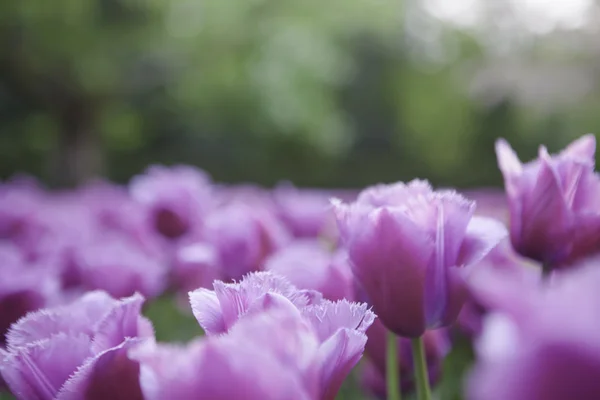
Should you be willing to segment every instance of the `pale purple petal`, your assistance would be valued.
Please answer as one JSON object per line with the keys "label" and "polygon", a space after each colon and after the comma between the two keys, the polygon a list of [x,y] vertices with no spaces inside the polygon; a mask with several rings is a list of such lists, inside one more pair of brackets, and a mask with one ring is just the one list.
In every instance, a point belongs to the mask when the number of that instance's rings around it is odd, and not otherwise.
{"label": "pale purple petal", "polygon": [[362,356],[367,339],[366,334],[348,329],[340,329],[320,346],[319,351],[319,364],[321,367],[321,383],[322,389],[321,400],[334,400],[343,382]]}
{"label": "pale purple petal", "polygon": [[354,274],[367,292],[373,305],[375,312],[389,328],[398,334],[410,336],[419,336],[425,328],[424,300],[425,278],[425,268],[433,254],[433,246],[430,238],[425,234],[399,210],[382,208],[366,215],[369,223],[351,227],[357,233],[349,239],[348,250]]}
{"label": "pale purple petal", "polygon": [[14,395],[21,399],[42,400],[53,400],[59,391],[63,384],[84,360],[91,355],[89,337],[85,335],[70,336],[60,333],[46,339],[21,347],[12,350],[0,363],[0,369],[5,380]]}
{"label": "pale purple petal", "polygon": [[589,161],[594,163],[595,159],[596,145],[596,139],[594,134],[586,134],[570,144],[561,152],[560,156],[566,156],[570,157],[584,161]]}
{"label": "pale purple petal", "polygon": [[[97,325],[93,339],[92,349],[94,353],[99,353],[108,349],[118,346],[127,338],[141,337],[144,333],[146,334],[150,333],[150,337],[153,337],[153,332],[144,332],[140,328],[140,323],[146,325],[150,322],[140,316],[142,307],[145,300],[142,295],[136,294],[128,298],[123,299],[109,311]],[[141,318],[146,321],[141,322]]]}
{"label": "pale purple petal", "polygon": [[103,291],[93,291],[83,296],[71,304],[54,308],[44,309],[27,315],[12,326],[7,335],[7,343],[10,348],[18,347],[41,340],[50,338],[53,334],[63,333],[75,335],[81,333],[91,335],[98,323],[118,302]]}
{"label": "pale purple petal", "polygon": [[469,266],[477,263],[480,261],[507,236],[507,231],[504,225],[500,222],[490,218],[477,217],[473,217],[468,226],[460,251],[457,264],[459,266]]}
{"label": "pale purple petal", "polygon": [[227,326],[224,321],[221,306],[215,292],[204,288],[201,288],[189,293],[189,298],[193,313],[198,322],[204,331],[208,334],[215,334],[227,332]]}
{"label": "pale purple petal", "polygon": [[71,377],[65,384],[55,400],[102,400],[106,399],[123,400],[144,400],[139,382],[140,368],[139,363],[128,358],[128,350],[140,343],[140,339],[128,339],[115,347],[102,352],[86,361]]}
{"label": "pale purple petal", "polygon": [[339,330],[345,328],[355,330],[360,333],[364,333],[371,325],[375,319],[375,314],[367,308],[369,307],[364,303],[354,303],[344,300],[334,302],[326,300],[317,305],[308,306],[302,310],[303,314],[311,321],[321,341],[325,341]]}

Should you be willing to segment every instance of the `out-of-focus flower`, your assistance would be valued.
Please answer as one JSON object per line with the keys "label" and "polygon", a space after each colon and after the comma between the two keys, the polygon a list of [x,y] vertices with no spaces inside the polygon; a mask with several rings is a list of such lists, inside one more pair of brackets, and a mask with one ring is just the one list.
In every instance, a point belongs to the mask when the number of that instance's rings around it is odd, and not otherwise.
{"label": "out-of-focus flower", "polygon": [[505,187],[510,207],[510,238],[517,252],[544,264],[546,268],[555,269],[600,250],[600,179],[594,172],[594,156],[596,144],[594,135],[587,135],[574,142],[557,155],[551,157],[544,146],[540,147],[538,159],[522,165],[514,151],[506,141],[500,139],[495,146],[500,168],[504,176]]}
{"label": "out-of-focus flower", "polygon": [[167,283],[167,266],[161,258],[154,257],[137,247],[124,242],[120,236],[110,236],[97,239],[81,245],[76,249],[73,257],[75,278],[82,289],[92,290],[99,289],[106,291],[115,297],[122,297],[129,296],[136,292],[140,292],[147,297],[154,297],[160,295]]}
{"label": "out-of-focus flower", "polygon": [[0,354],[0,372],[14,395],[20,400],[79,400],[106,399],[143,400],[139,382],[139,364],[127,357],[127,349],[144,340],[153,340],[154,333],[151,323],[139,314],[144,300],[139,294],[119,301],[102,292],[91,292],[71,304],[51,309],[45,309],[29,314],[12,326],[7,336],[7,350]]}
{"label": "out-of-focus flower", "polygon": [[[366,359],[362,366],[361,375],[362,384],[369,392],[382,399],[386,399],[386,340],[387,330],[380,321],[376,321],[367,331],[368,339],[366,350]],[[429,379],[433,386],[440,380],[442,373],[442,362],[450,350],[451,344],[445,329],[425,331],[423,338]],[[410,340],[405,338],[398,338],[398,356],[400,380],[400,385],[402,392],[407,393],[414,390],[415,384],[414,368]]]}
{"label": "out-of-focus flower", "polygon": [[339,251],[332,253],[324,248],[323,244],[315,240],[298,240],[275,253],[265,262],[265,270],[284,276],[294,285],[301,289],[311,289],[322,293],[325,298],[332,300],[353,299],[353,286],[354,282],[345,252]]}
{"label": "out-of-focus flower", "polygon": [[212,286],[213,281],[220,278],[220,270],[218,267],[218,256],[215,248],[203,242],[185,243],[178,247],[173,257],[172,274],[172,280],[174,285],[177,290],[186,293],[186,304],[187,302],[187,292],[199,288],[206,288]]}
{"label": "out-of-focus flower", "polygon": [[481,333],[483,319],[486,314],[504,302],[503,298],[505,295],[500,293],[503,288],[507,289],[506,296],[518,295],[520,290],[525,293],[540,284],[541,271],[537,265],[530,260],[520,256],[514,251],[508,239],[505,239],[482,260],[476,271],[474,271],[469,281],[469,297],[462,309],[457,320],[457,325],[464,334],[474,337]]}
{"label": "out-of-focus flower", "polygon": [[19,247],[24,254],[28,254],[33,251],[41,239],[47,232],[46,227],[42,220],[44,205],[46,198],[44,192],[35,186],[29,185],[23,185],[13,182],[8,182],[0,185],[0,239],[10,242]]}
{"label": "out-of-focus flower", "polygon": [[269,255],[289,242],[290,238],[289,233],[268,208],[259,206],[252,206],[235,202],[217,209],[208,216],[204,232],[204,237],[207,242],[215,247],[217,251],[224,278],[229,279],[239,279],[247,273],[263,269],[263,263]]}
{"label": "out-of-focus flower", "polygon": [[147,344],[131,350],[130,354],[141,363],[140,383],[146,400],[162,400],[166,399],[193,400],[207,399],[216,400],[241,399],[256,400],[318,400],[320,391],[318,354],[319,340],[311,326],[297,313],[273,311],[245,317],[225,335],[212,336],[194,341],[186,346],[157,345]]}
{"label": "out-of-focus flower", "polygon": [[329,202],[329,197],[325,192],[314,190],[301,190],[296,188],[289,184],[281,184],[273,192],[273,197],[280,217],[296,237],[310,237],[315,238],[321,235],[332,236],[335,231],[335,223]]}
{"label": "out-of-focus flower", "polygon": [[162,166],[150,166],[144,174],[133,178],[130,183],[130,192],[132,197],[147,208],[150,224],[163,236],[170,239],[176,239],[192,233],[201,227],[204,217],[210,208],[212,200],[212,190],[209,177],[202,171],[189,166],[166,167]]}
{"label": "out-of-focus flower", "polygon": [[0,248],[0,348],[5,344],[5,336],[11,324],[15,322],[29,312],[44,307],[58,299],[60,286],[57,274],[52,269],[39,266],[28,266],[15,246],[3,245]]}
{"label": "out-of-focus flower", "polygon": [[554,276],[544,284],[526,292],[516,293],[506,301],[498,312],[490,314],[486,319],[483,333],[477,343],[477,364],[468,382],[468,398],[475,400],[540,400],[591,399],[600,398],[600,382],[597,378],[600,373],[600,338],[597,333],[600,326],[598,310],[600,306],[600,271],[595,263],[559,276]]}
{"label": "out-of-focus flower", "polygon": [[281,308],[291,313],[298,309],[316,330],[320,342],[318,357],[320,365],[321,399],[326,400],[334,399],[344,379],[361,357],[367,338],[365,332],[375,319],[375,315],[367,309],[367,304],[351,303],[345,300],[335,302],[320,299],[309,292],[299,290],[282,277],[268,272],[248,274],[240,283],[226,284],[218,281],[214,283],[214,291],[200,289],[190,293],[190,301],[195,316],[204,330],[209,335],[228,331],[248,315]]}
{"label": "out-of-focus flower", "polygon": [[364,289],[371,304],[385,326],[396,334],[408,337],[416,337],[422,335],[426,329],[433,329],[449,325],[454,322],[467,296],[465,284],[471,270],[506,234],[504,226],[496,220],[472,216],[476,205],[453,191],[434,192],[427,182],[415,180],[408,184],[380,185],[364,190],[355,202],[349,205],[336,201],[334,207],[342,239],[348,251],[353,273]]}

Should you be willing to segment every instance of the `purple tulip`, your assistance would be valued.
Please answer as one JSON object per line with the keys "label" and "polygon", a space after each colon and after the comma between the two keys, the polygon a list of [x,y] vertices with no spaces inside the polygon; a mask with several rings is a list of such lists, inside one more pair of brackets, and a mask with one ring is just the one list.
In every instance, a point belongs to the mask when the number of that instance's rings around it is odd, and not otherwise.
{"label": "purple tulip", "polygon": [[131,355],[141,363],[140,381],[146,400],[162,400],[167,399],[190,400],[202,399],[221,400],[237,399],[260,400],[319,400],[319,375],[318,350],[319,342],[315,332],[299,313],[280,310],[256,314],[243,319],[225,335],[218,335],[196,340],[185,346],[146,344],[130,351]]}
{"label": "purple tulip", "polygon": [[289,233],[268,208],[256,205],[252,206],[240,203],[234,202],[216,210],[207,217],[204,234],[205,240],[217,250],[218,255],[223,274],[226,279],[239,279],[247,273],[255,271],[262,270],[264,261],[269,255],[289,242],[290,238]]}
{"label": "purple tulip", "polygon": [[218,256],[216,250],[211,246],[205,243],[199,242],[185,243],[178,247],[173,257],[172,274],[173,283],[176,289],[186,293],[186,297],[185,301],[187,304],[187,292],[194,289],[204,287],[204,288],[212,286],[213,281],[220,278],[220,271],[218,267]]}
{"label": "purple tulip", "polygon": [[375,319],[375,315],[367,309],[367,304],[351,303],[345,300],[335,302],[320,299],[309,292],[298,290],[282,277],[268,272],[248,274],[240,283],[228,284],[217,281],[213,284],[215,290],[199,289],[190,293],[190,301],[195,316],[206,333],[210,335],[227,332],[246,316],[268,311],[274,308],[283,308],[293,312],[298,309],[314,328],[318,335],[320,342],[318,353],[321,375],[321,400],[334,399],[344,379],[361,357],[367,338],[365,332]]}
{"label": "purple tulip", "polygon": [[600,382],[597,378],[600,373],[600,339],[597,333],[600,325],[599,306],[600,271],[596,262],[589,266],[585,266],[561,276],[552,276],[549,282],[528,291],[525,297],[522,291],[515,296],[507,297],[503,309],[487,317],[483,333],[476,346],[478,358],[476,366],[468,382],[468,398],[475,400],[536,400],[591,399],[600,398]]}
{"label": "purple tulip", "polygon": [[283,277],[269,272],[257,272],[246,275],[240,283],[225,283],[221,281],[214,281],[213,286],[214,290],[200,288],[189,293],[190,303],[194,314],[200,325],[208,335],[218,334],[227,332],[242,316],[251,311],[265,311],[271,304],[268,295],[275,294],[286,299],[296,308],[302,309],[311,304],[319,304],[322,300],[321,294],[311,291],[299,290]]}
{"label": "purple tulip", "polygon": [[594,135],[586,135],[571,144],[558,155],[550,156],[544,146],[540,147],[538,159],[523,165],[508,143],[500,139],[495,146],[500,168],[504,176],[505,186],[510,208],[510,238],[515,249],[521,254],[544,264],[547,269],[555,269],[571,263],[600,249],[600,180],[594,172],[594,156],[596,144]]}
{"label": "purple tulip", "polygon": [[[367,331],[368,339],[366,347],[366,360],[361,369],[361,380],[363,385],[369,392],[382,399],[386,399],[386,340],[387,330],[380,321],[376,321]],[[443,361],[450,350],[450,342],[446,330],[425,331],[423,337],[430,384],[434,385],[441,379]],[[410,340],[405,338],[398,338],[398,357],[400,377],[400,386],[403,393],[408,393],[414,390],[415,386],[414,370]]]}
{"label": "purple tulip", "polygon": [[7,335],[7,350],[0,355],[0,372],[13,394],[20,400],[89,400],[112,399],[143,400],[139,383],[139,364],[128,358],[127,351],[130,347],[145,340],[153,340],[153,329],[150,322],[139,315],[144,299],[139,295],[117,301],[103,292],[90,292],[72,304],[31,313],[14,324]]}
{"label": "purple tulip", "polygon": [[446,326],[454,322],[467,296],[465,284],[471,270],[506,234],[504,226],[495,220],[472,216],[476,205],[455,192],[449,191],[434,192],[427,182],[415,180],[408,184],[380,185],[364,190],[355,202],[348,205],[334,200],[334,207],[342,239],[346,246],[354,275],[363,287],[378,316],[386,327],[397,335],[408,337],[418,337],[427,330]]}
{"label": "purple tulip", "polygon": [[265,270],[284,276],[294,285],[299,288],[315,290],[322,293],[325,298],[332,300],[353,299],[353,279],[346,253],[340,251],[333,253],[324,248],[323,244],[315,240],[298,240],[280,250],[271,256],[265,263]]}
{"label": "purple tulip", "polygon": [[8,241],[13,244],[19,247],[24,255],[34,254],[34,251],[40,241],[47,233],[47,228],[42,220],[46,197],[43,191],[37,187],[30,185],[23,185],[13,182],[8,182],[4,184],[0,184],[0,240]]}
{"label": "purple tulip", "polygon": [[33,265],[28,266],[18,250],[14,246],[4,245],[0,247],[0,348],[5,344],[5,335],[12,324],[29,312],[44,307],[58,299],[60,286],[57,274],[51,269]]}
{"label": "purple tulip", "polygon": [[326,193],[316,190],[298,189],[289,184],[284,184],[279,186],[272,192],[278,212],[280,217],[296,237],[310,237],[315,238],[326,233],[330,237],[335,230],[335,223],[329,202],[329,197]]}
{"label": "purple tulip", "polygon": [[78,282],[81,288],[91,290],[99,289],[106,291],[115,297],[122,297],[129,296],[136,292],[140,292],[147,297],[155,297],[161,294],[166,285],[167,269],[164,261],[145,252],[139,248],[125,242],[123,238],[117,235],[110,235],[103,238],[98,238],[88,243],[83,244],[74,250],[73,261],[76,269],[74,272],[77,276]]}
{"label": "purple tulip", "polygon": [[533,262],[516,254],[511,245],[509,240],[505,239],[483,259],[469,281],[469,297],[457,319],[458,328],[468,336],[474,337],[480,334],[484,317],[488,313],[504,303],[503,294],[496,294],[505,288],[515,295],[520,291],[526,292],[539,285],[541,276],[539,267]]}
{"label": "purple tulip", "polygon": [[176,239],[193,232],[201,226],[204,217],[211,206],[212,194],[209,177],[203,171],[187,166],[166,167],[162,166],[150,166],[144,174],[133,178],[130,184],[131,197],[147,208],[150,223],[154,229],[168,239]]}

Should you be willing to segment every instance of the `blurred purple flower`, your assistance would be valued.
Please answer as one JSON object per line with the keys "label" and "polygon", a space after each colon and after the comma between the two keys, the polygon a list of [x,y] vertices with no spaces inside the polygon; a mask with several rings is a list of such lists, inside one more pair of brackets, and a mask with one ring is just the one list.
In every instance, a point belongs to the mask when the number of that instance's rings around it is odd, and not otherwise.
{"label": "blurred purple flower", "polygon": [[364,190],[355,202],[348,205],[334,200],[334,207],[342,239],[347,248],[354,275],[363,287],[378,316],[386,327],[400,336],[415,337],[422,335],[425,330],[446,326],[454,322],[467,296],[465,284],[471,270],[506,234],[504,226],[496,220],[472,216],[476,205],[453,191],[434,192],[427,182],[415,180],[407,184],[380,185]]}
{"label": "blurred purple flower", "polygon": [[[508,239],[505,239],[482,260],[476,271],[474,271],[469,281],[469,296],[457,319],[457,327],[468,336],[477,336],[481,333],[483,319],[486,314],[504,303],[504,296],[518,295],[519,290],[526,292],[538,285],[541,277],[540,269],[533,262],[515,253]],[[506,294],[500,293],[505,287],[508,292]]]}
{"label": "blurred purple flower", "polygon": [[97,238],[76,248],[73,257],[75,279],[81,288],[89,290],[100,289],[106,291],[115,297],[122,297],[129,296],[136,292],[140,292],[147,297],[156,297],[165,289],[167,282],[167,266],[161,258],[154,257],[135,246],[128,244],[119,235],[113,235],[101,238]]}
{"label": "blurred purple flower", "polygon": [[239,203],[231,203],[215,210],[207,217],[204,235],[205,240],[216,248],[224,278],[229,279],[239,279],[249,272],[262,270],[264,261],[269,255],[289,242],[290,238],[289,233],[268,208],[256,205],[252,206]]}
{"label": "blurred purple flower", "polygon": [[96,181],[85,186],[73,194],[74,202],[82,207],[88,215],[90,227],[95,234],[120,234],[128,241],[147,252],[157,254],[165,251],[165,247],[159,239],[159,233],[147,225],[147,210],[132,198],[125,187],[115,185],[108,182]]}
{"label": "blurred purple flower", "polygon": [[29,312],[44,307],[58,299],[60,286],[57,275],[53,270],[39,266],[27,266],[17,248],[9,245],[0,245],[0,349],[5,343],[5,335],[12,324]]}
{"label": "blurred purple flower", "polygon": [[[382,399],[386,399],[386,340],[387,330],[380,321],[376,321],[367,331],[368,339],[366,347],[366,358],[361,371],[361,381],[363,385],[369,392]],[[441,378],[443,361],[450,350],[451,345],[446,329],[440,329],[425,332],[423,337],[430,384],[435,385]],[[401,389],[403,393],[408,393],[414,390],[415,386],[414,370],[410,340],[405,338],[398,338],[398,357]]]}
{"label": "blurred purple flower", "polygon": [[600,398],[600,382],[597,378],[600,373],[600,338],[597,331],[600,326],[600,296],[598,290],[600,286],[600,272],[596,262],[560,276],[555,276],[543,285],[537,285],[537,289],[530,289],[525,297],[521,294],[510,297],[502,309],[486,318],[483,333],[476,345],[478,359],[474,370],[468,381],[468,398],[480,400],[540,400],[591,399]]}
{"label": "blurred purple flower", "polygon": [[212,197],[212,190],[209,176],[202,171],[190,166],[177,166],[173,167],[157,166],[150,166],[143,175],[135,176],[130,183],[130,193],[135,200],[147,208],[150,225],[158,232],[168,239],[176,239],[194,232],[200,228],[205,215],[211,207]]}
{"label": "blurred purple flower", "polygon": [[282,184],[275,188],[273,192],[273,197],[280,217],[296,237],[310,237],[315,238],[321,235],[333,236],[335,229],[335,223],[329,202],[329,195],[324,192],[315,190],[298,189],[289,184]]}
{"label": "blurred purple flower", "polygon": [[190,301],[195,316],[208,335],[226,332],[247,316],[275,309],[284,309],[293,314],[298,309],[316,330],[320,343],[318,354],[321,377],[321,400],[334,399],[343,380],[360,359],[367,339],[365,332],[375,319],[375,315],[367,309],[367,304],[351,303],[345,300],[335,302],[320,299],[310,292],[298,290],[283,277],[267,272],[248,274],[240,283],[228,284],[217,281],[213,284],[215,290],[199,289],[190,293]]}
{"label": "blurred purple flower", "polygon": [[131,350],[130,354],[141,363],[140,381],[146,400],[162,400],[167,399],[190,400],[202,399],[221,400],[237,399],[260,400],[319,400],[318,338],[312,328],[298,313],[273,310],[267,313],[260,313],[245,318],[233,327],[227,335],[218,335],[196,340],[185,346],[147,344]]}
{"label": "blurred purple flower", "polygon": [[14,182],[0,183],[0,240],[5,240],[19,247],[24,254],[29,254],[37,246],[39,242],[48,231],[42,220],[44,205],[46,200],[44,192],[36,186],[28,185],[24,185]]}
{"label": "blurred purple flower", "polygon": [[172,280],[175,287],[178,291],[186,293],[186,304],[187,302],[187,292],[199,288],[212,287],[213,281],[220,278],[220,270],[218,267],[218,256],[216,250],[210,244],[199,242],[181,244],[176,250],[172,262]]}
{"label": "blurred purple flower", "polygon": [[553,269],[563,266],[600,249],[600,179],[594,172],[594,156],[596,144],[594,135],[586,135],[574,142],[557,155],[551,157],[544,146],[540,147],[538,159],[522,165],[514,151],[506,141],[500,139],[496,144],[496,151],[500,168],[504,176],[505,187],[510,207],[510,237],[513,245],[520,254],[543,263],[546,268]]}
{"label": "blurred purple flower", "polygon": [[143,399],[139,385],[139,364],[127,357],[127,349],[143,340],[153,340],[154,333],[151,323],[139,314],[144,299],[139,295],[117,301],[103,292],[90,292],[71,304],[55,308],[45,309],[29,314],[12,326],[7,336],[7,350],[0,355],[0,372],[14,395],[20,400],[98,400],[107,398],[129,400]]}
{"label": "blurred purple flower", "polygon": [[316,240],[297,240],[274,254],[265,262],[265,270],[284,276],[295,286],[302,289],[311,289],[322,293],[325,298],[332,300],[339,300],[344,299],[353,300],[353,287],[354,281],[345,252],[339,251],[333,253],[324,248],[323,244]]}

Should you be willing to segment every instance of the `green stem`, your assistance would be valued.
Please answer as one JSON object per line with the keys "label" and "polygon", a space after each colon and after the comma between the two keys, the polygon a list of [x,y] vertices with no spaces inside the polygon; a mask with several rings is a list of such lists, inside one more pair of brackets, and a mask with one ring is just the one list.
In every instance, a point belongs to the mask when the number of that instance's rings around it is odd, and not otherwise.
{"label": "green stem", "polygon": [[397,338],[395,334],[388,330],[387,339],[386,375],[387,389],[387,400],[401,400],[401,394],[399,385],[400,379],[398,357]]}
{"label": "green stem", "polygon": [[431,400],[431,392],[427,368],[424,345],[422,336],[420,337],[411,339],[411,343],[415,376],[417,391],[419,400]]}

